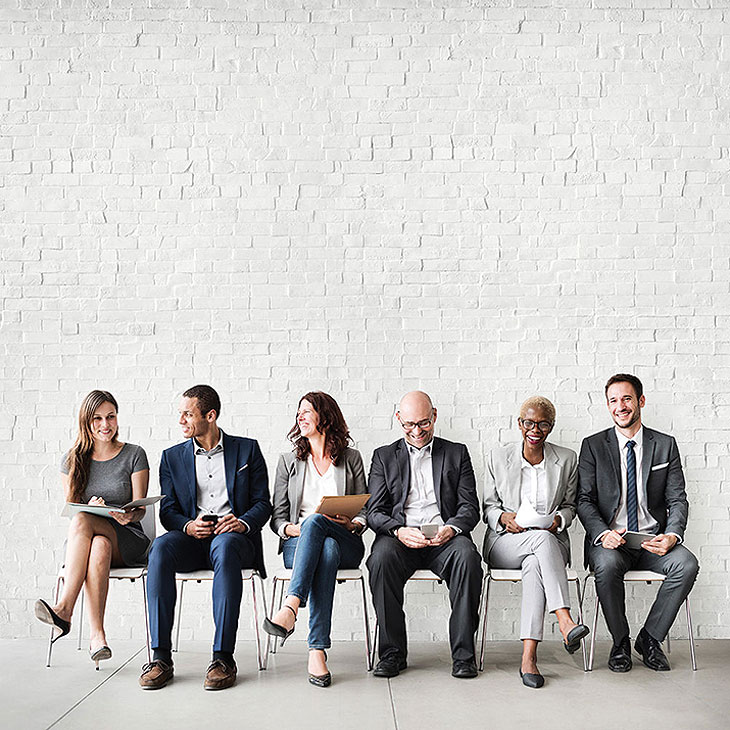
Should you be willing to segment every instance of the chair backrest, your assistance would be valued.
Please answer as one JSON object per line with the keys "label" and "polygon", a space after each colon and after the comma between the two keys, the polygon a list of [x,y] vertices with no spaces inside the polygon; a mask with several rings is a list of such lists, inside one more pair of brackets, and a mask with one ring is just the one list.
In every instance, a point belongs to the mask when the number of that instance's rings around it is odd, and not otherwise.
{"label": "chair backrest", "polygon": [[155,505],[151,505],[146,508],[145,514],[140,523],[140,525],[145,535],[152,541],[156,538]]}

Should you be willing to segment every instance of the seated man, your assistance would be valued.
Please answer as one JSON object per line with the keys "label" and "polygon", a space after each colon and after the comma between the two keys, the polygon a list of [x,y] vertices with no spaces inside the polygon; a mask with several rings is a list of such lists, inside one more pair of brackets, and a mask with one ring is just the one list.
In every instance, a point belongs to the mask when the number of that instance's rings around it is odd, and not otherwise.
{"label": "seated man", "polygon": [[[371,496],[367,508],[367,521],[377,534],[368,562],[371,589],[379,627],[379,661],[374,671],[375,676],[394,677],[407,667],[407,641],[403,604],[405,583],[417,569],[430,569],[447,582],[452,610],[449,629],[453,665],[452,676],[459,678],[477,677],[474,648],[482,577],[481,559],[469,535],[480,519],[474,473],[466,446],[433,436],[437,414],[428,395],[417,390],[403,396],[396,415],[404,433],[404,439],[377,449],[373,455],[368,485]],[[428,540],[419,527],[425,525],[438,525],[436,536]]]}
{"label": "seated man", "polygon": [[[582,443],[579,461],[579,489],[577,513],[586,530],[585,559],[595,573],[596,589],[613,642],[607,666],[614,672],[628,672],[632,667],[629,627],[625,613],[624,573],[633,569],[654,571],[666,575],[646,620],[635,641],[635,648],[646,666],[657,671],[668,671],[670,667],[661,645],[674,621],[678,611],[694,584],[698,571],[697,558],[682,544],[688,513],[685,484],[678,448],[674,438],[642,426],[641,411],[645,404],[642,383],[633,375],[619,374],[611,377],[605,387],[608,409],[616,426],[587,438]],[[640,548],[630,549],[622,536],[627,530],[650,533],[655,536],[643,542]]]}
{"label": "seated man", "polygon": [[221,407],[218,395],[211,386],[199,385],[185,391],[180,406],[180,424],[187,441],[165,450],[160,459],[160,485],[165,498],[160,504],[160,521],[168,532],[155,540],[150,553],[148,571],[148,600],[153,661],[144,667],[139,682],[144,689],[163,688],[173,675],[171,634],[176,600],[175,573],[207,569],[214,571],[212,596],[215,631],[212,661],[207,670],[204,686],[207,690],[225,689],[235,682],[237,669],[233,658],[242,592],[241,569],[253,567],[264,573],[261,531],[271,514],[266,465],[257,442],[251,439],[226,435],[216,426]]}

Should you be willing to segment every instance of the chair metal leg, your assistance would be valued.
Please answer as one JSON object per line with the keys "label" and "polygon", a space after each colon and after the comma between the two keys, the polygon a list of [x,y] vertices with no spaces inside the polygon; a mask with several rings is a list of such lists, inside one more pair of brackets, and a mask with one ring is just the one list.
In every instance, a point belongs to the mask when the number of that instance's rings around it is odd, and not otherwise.
{"label": "chair metal leg", "polygon": [[[583,624],[583,611],[582,607],[583,603],[583,597],[580,585],[580,579],[575,580],[576,585],[576,589],[578,600],[578,611],[579,623]],[[581,645],[583,664],[584,672],[588,672],[587,663],[586,638],[584,637],[581,641]]]}
{"label": "chair metal leg", "polygon": [[[53,640],[54,630],[52,626],[50,630],[48,651],[46,668],[50,668],[51,664],[51,659],[53,644]],[[64,578],[62,575],[58,575],[56,581],[54,604],[57,604],[60,595],[61,587],[64,582]]]}
{"label": "chair metal leg", "polygon": [[[588,671],[592,671],[594,663],[595,641],[598,620],[599,600],[597,592],[596,593],[594,608],[594,615],[591,635],[591,639],[588,663]],[[588,578],[587,576],[584,586],[584,597],[586,595]],[[595,578],[594,580],[594,589],[595,587]]]}
{"label": "chair metal leg", "polygon": [[484,597],[482,609],[483,610],[482,625],[482,632],[480,650],[479,671],[484,671],[484,661],[487,629],[488,607],[489,594],[491,582],[491,574],[488,572],[483,581],[483,589]]}
{"label": "chair metal leg", "polygon": [[671,642],[669,633],[667,633],[666,640],[667,653],[671,654]]}
{"label": "chair metal leg", "polygon": [[181,579],[180,584],[180,589],[178,599],[178,605],[176,625],[176,637],[173,651],[178,652],[179,648],[180,627],[181,621],[182,608],[184,588],[186,581]]}
{"label": "chair metal leg", "polygon": [[364,576],[361,575],[360,580],[361,587],[363,608],[366,651],[366,662],[367,670],[371,671],[373,667],[373,656],[371,644],[371,640],[369,622],[369,613],[368,609],[366,588]]}
{"label": "chair metal leg", "polygon": [[371,666],[374,666],[377,649],[379,630],[378,618],[376,613],[374,626],[372,642],[371,649]]}
{"label": "chair metal leg", "polygon": [[147,598],[146,581],[146,577],[143,573],[141,579],[143,594],[144,608],[146,635],[146,647],[148,663],[151,663],[151,641]]}
{"label": "chair metal leg", "polygon": [[685,600],[685,605],[688,629],[688,635],[690,646],[691,662],[693,671],[697,671],[696,655],[695,650],[695,645],[693,633],[693,629],[690,609],[689,596]]}
{"label": "chair metal leg", "polygon": [[83,622],[84,607],[85,591],[85,587],[81,587],[80,596],[78,616],[78,624],[79,628],[78,635],[78,641],[77,650],[81,650],[82,646]]}
{"label": "chair metal leg", "polygon": [[[262,651],[259,620],[257,596],[255,579],[258,574],[254,573],[251,577],[252,598],[256,638],[257,658],[257,662],[259,671],[266,669],[266,660]],[[265,613],[265,594],[263,580],[261,584],[262,600]]]}

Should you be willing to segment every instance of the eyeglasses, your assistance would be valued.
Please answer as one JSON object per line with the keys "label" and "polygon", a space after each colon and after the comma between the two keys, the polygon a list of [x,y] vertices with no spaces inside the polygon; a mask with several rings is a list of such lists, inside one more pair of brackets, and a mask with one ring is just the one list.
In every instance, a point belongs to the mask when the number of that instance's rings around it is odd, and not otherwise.
{"label": "eyeglasses", "polygon": [[421,420],[417,422],[399,421],[402,427],[405,432],[409,433],[413,431],[418,428],[424,432],[430,428],[434,421],[433,417]]}
{"label": "eyeglasses", "polygon": [[536,422],[532,420],[519,418],[518,421],[525,429],[526,431],[530,431],[536,427],[543,432],[549,432],[553,426],[553,422],[545,421]]}

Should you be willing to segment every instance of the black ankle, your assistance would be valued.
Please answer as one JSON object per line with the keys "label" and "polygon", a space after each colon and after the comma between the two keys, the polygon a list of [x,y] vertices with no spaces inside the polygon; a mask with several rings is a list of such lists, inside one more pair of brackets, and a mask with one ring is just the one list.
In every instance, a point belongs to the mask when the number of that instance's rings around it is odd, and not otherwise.
{"label": "black ankle", "polygon": [[218,651],[213,651],[213,661],[218,660],[222,661],[231,668],[235,668],[235,663],[232,652]]}

